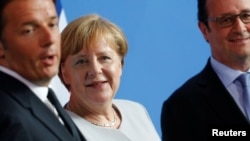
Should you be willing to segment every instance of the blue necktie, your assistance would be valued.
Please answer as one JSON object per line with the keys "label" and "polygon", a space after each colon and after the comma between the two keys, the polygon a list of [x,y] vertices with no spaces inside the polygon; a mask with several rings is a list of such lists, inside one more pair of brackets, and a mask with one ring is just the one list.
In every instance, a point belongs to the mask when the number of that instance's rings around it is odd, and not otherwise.
{"label": "blue necktie", "polygon": [[242,94],[243,98],[243,106],[247,119],[250,120],[250,98],[249,100],[250,96],[250,84],[249,79],[250,73],[245,73],[241,74],[238,78],[238,79],[240,82],[242,86],[243,94],[242,92],[243,96]]}

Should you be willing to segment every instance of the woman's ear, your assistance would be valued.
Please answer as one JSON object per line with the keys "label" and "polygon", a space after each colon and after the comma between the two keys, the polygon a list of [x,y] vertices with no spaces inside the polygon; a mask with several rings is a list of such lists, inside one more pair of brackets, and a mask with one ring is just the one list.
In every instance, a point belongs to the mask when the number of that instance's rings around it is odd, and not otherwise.
{"label": "woman's ear", "polygon": [[64,83],[68,85],[69,83],[68,76],[66,72],[66,70],[65,66],[66,68],[65,63],[63,63],[60,65],[60,69],[61,73],[60,71],[61,75],[62,78]]}
{"label": "woman's ear", "polygon": [[124,64],[120,63],[119,69],[121,69],[120,77],[121,75],[122,77],[123,69],[123,65]]}

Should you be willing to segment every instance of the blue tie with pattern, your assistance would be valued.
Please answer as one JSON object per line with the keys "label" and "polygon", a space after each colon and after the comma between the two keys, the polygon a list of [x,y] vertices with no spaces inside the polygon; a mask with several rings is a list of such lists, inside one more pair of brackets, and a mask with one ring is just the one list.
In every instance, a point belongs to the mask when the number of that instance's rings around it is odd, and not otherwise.
{"label": "blue tie with pattern", "polygon": [[245,73],[241,74],[238,78],[238,79],[240,82],[241,83],[243,92],[242,91],[243,96],[242,94],[243,98],[243,106],[247,119],[250,120],[249,117],[250,119],[250,98],[249,100],[250,96],[249,97],[250,93],[250,84],[249,79],[250,73]]}

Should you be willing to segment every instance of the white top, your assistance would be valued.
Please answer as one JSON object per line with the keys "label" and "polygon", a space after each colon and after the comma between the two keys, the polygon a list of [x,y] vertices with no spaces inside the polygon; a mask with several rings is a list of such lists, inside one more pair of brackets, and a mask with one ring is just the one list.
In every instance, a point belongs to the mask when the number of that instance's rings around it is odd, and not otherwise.
{"label": "white top", "polygon": [[154,126],[148,113],[145,108],[145,107],[138,103],[132,101],[126,100],[119,100],[115,99],[117,100],[113,100],[113,104],[119,111],[121,115],[121,124],[119,129],[115,129],[111,128],[97,126],[92,124],[83,118],[76,114],[72,112],[67,110],[68,113],[71,117],[82,133],[86,139],[88,141],[160,141],[160,138]]}

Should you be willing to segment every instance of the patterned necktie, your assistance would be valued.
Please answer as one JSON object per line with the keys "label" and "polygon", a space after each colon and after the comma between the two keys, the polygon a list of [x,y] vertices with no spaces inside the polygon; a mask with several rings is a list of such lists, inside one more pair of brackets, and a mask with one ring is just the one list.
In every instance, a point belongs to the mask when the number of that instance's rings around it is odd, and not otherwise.
{"label": "patterned necktie", "polygon": [[242,92],[243,96],[242,94],[243,98],[243,106],[247,119],[250,120],[250,98],[249,100],[250,96],[250,85],[249,78],[250,74],[248,73],[245,73],[241,74],[238,78],[238,79],[240,82],[242,86],[243,94]]}

